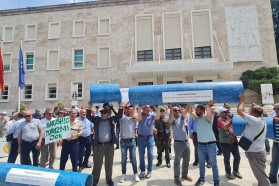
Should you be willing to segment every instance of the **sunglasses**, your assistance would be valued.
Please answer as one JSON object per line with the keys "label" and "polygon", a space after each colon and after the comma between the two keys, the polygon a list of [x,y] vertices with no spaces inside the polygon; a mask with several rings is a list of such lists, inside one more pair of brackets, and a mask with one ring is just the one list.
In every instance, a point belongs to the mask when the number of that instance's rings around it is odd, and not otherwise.
{"label": "sunglasses", "polygon": [[179,112],[181,110],[174,110],[174,112]]}
{"label": "sunglasses", "polygon": [[52,115],[54,113],[47,113],[48,115]]}
{"label": "sunglasses", "polygon": [[279,108],[273,108],[273,110],[278,111],[279,111]]}
{"label": "sunglasses", "polygon": [[32,116],[30,115],[25,115],[24,118],[28,118]]}
{"label": "sunglasses", "polygon": [[159,111],[162,112],[166,112],[164,111]]}

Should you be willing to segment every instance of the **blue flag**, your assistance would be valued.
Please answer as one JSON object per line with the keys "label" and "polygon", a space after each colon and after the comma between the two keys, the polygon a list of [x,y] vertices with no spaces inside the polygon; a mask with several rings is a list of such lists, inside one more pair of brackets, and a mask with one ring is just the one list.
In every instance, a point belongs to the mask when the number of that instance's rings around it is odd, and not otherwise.
{"label": "blue flag", "polygon": [[23,55],[21,47],[21,46],[20,44],[19,59],[19,86],[22,90],[25,86],[25,73],[24,66]]}

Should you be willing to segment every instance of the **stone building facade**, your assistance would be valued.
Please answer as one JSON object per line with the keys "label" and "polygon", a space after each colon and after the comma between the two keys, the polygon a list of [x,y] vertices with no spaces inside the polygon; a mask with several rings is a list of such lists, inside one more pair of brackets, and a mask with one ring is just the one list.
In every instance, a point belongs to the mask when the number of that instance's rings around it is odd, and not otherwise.
{"label": "stone building facade", "polygon": [[0,110],[13,110],[17,107],[18,93],[18,69],[19,47],[22,39],[22,47],[24,58],[26,77],[26,85],[21,94],[22,100],[29,109],[54,107],[58,101],[64,102],[66,106],[70,107],[72,96],[73,87],[77,87],[78,95],[78,106],[86,105],[89,99],[89,83],[108,83],[119,84],[124,88],[134,85],[193,82],[238,80],[243,72],[249,69],[253,70],[263,66],[270,67],[277,66],[277,61],[270,0],[128,0],[105,0],[99,1],[0,11],[0,32],[3,42],[2,48],[5,67],[5,85],[7,91],[0,96]]}

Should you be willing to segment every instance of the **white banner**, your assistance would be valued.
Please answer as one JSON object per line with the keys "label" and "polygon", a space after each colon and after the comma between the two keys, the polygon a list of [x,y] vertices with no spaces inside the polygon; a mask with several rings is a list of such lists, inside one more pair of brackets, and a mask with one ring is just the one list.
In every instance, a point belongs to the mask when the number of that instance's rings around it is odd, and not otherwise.
{"label": "white banner", "polygon": [[264,104],[274,104],[273,89],[272,84],[261,84],[261,88],[262,102]]}
{"label": "white banner", "polygon": [[71,91],[71,95],[72,101],[76,101],[78,96],[78,84],[74,84],[73,86],[72,84]]}
{"label": "white banner", "polygon": [[163,92],[162,95],[163,103],[185,103],[190,102],[188,103],[201,102],[207,102],[211,99],[213,99],[213,91],[211,90],[202,90],[200,91],[189,91],[171,92]]}
{"label": "white banner", "polygon": [[7,157],[8,155],[9,150],[8,145],[6,139],[7,138],[0,138],[0,157]]}
{"label": "white banner", "polygon": [[51,121],[46,124],[45,135],[45,144],[51,143],[56,141],[58,140],[67,139],[65,138],[70,138],[71,136],[70,121],[69,116],[67,116],[62,118],[61,118]]}
{"label": "white banner", "polygon": [[49,186],[55,186],[56,181],[59,175],[59,173],[48,172],[32,170],[15,168],[11,168],[6,177],[5,182],[15,183],[22,184],[32,185]]}

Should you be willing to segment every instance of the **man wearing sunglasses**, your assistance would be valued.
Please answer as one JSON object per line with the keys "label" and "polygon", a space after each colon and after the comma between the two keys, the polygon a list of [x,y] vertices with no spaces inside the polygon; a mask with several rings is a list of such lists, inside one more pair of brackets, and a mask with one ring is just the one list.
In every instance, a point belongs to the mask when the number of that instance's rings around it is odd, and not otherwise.
{"label": "man wearing sunglasses", "polygon": [[39,162],[38,163],[39,150],[41,146],[43,135],[43,129],[41,121],[37,119],[33,119],[31,110],[26,110],[23,112],[23,116],[26,120],[21,122],[19,127],[18,142],[19,147],[18,148],[18,153],[20,153],[21,157],[21,164],[27,165],[31,165],[30,156],[30,151],[32,151],[33,159],[33,166],[38,166]]}
{"label": "man wearing sunglasses", "polygon": [[275,140],[274,139],[272,150],[272,155],[271,166],[270,170],[269,179],[271,183],[277,183],[277,179],[279,163],[279,103],[276,103],[274,106],[273,110],[274,110],[276,115],[273,118],[273,124]]}

